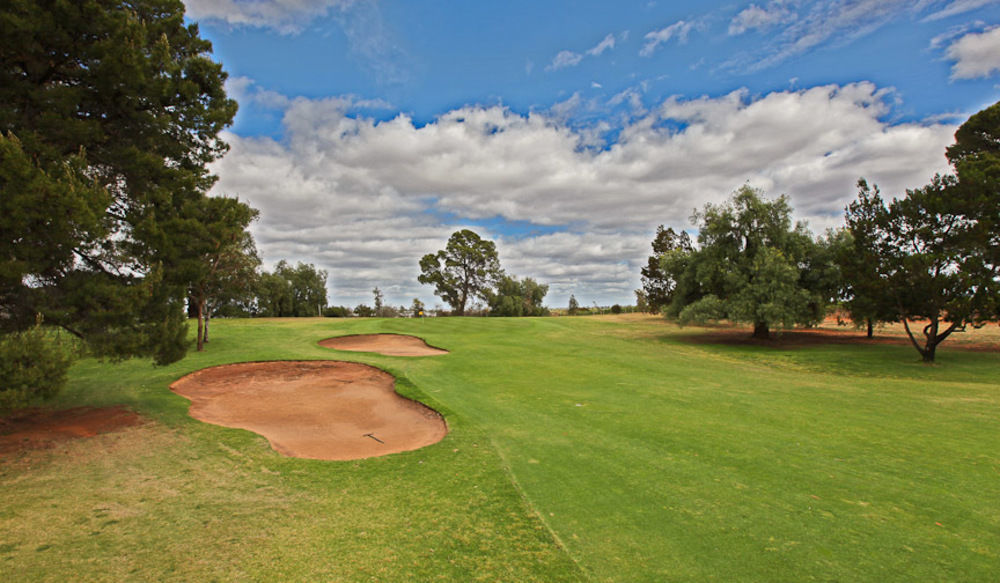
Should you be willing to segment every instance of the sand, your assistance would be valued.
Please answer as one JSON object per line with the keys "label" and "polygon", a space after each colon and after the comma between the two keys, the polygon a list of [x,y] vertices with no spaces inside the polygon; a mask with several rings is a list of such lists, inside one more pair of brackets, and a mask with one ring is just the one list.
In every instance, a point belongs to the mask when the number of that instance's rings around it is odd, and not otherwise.
{"label": "sand", "polygon": [[208,368],[185,376],[171,385],[171,390],[191,400],[190,415],[199,420],[228,427],[247,429],[266,437],[274,449],[285,456],[325,460],[351,460],[385,455],[417,449],[440,441],[447,433],[446,423],[438,413],[421,404],[398,395],[394,389],[394,378],[388,373],[363,364],[331,361],[277,361],[234,364]]}

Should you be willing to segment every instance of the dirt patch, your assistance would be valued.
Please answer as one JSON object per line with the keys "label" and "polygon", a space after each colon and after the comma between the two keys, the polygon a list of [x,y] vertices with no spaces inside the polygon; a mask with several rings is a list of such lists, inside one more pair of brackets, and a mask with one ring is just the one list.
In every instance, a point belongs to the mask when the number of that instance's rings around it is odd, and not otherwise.
{"label": "dirt patch", "polygon": [[143,418],[122,406],[104,408],[82,407],[64,410],[32,409],[20,411],[0,420],[0,455],[7,455],[21,450],[50,448],[61,442],[73,439],[86,438],[145,423]]}
{"label": "dirt patch", "polygon": [[354,335],[329,338],[319,342],[320,346],[337,350],[369,352],[392,356],[429,356],[447,354],[448,351],[429,346],[423,339],[413,336],[394,334],[369,334],[367,335]]}
{"label": "dirt patch", "polygon": [[[901,345],[910,346],[911,342],[900,323],[878,327],[873,338],[867,338],[865,331],[826,323],[820,328],[772,331],[770,339],[763,340],[752,337],[752,328],[733,327],[703,328],[696,333],[678,335],[683,341],[696,344],[712,344],[758,346],[782,349],[826,345]],[[1000,342],[987,333],[972,329],[968,332],[955,333],[939,345],[939,349],[955,349],[982,352],[993,352],[1000,351]],[[923,341],[922,335],[917,331],[918,341]]]}
{"label": "dirt patch", "polygon": [[212,367],[187,375],[171,385],[171,390],[191,400],[190,415],[199,420],[228,427],[247,429],[266,437],[274,449],[285,456],[326,460],[349,460],[373,457],[417,449],[440,441],[447,434],[447,426],[439,414],[426,406],[398,395],[394,389],[394,377],[383,371],[363,364],[331,361],[294,361],[245,363]]}

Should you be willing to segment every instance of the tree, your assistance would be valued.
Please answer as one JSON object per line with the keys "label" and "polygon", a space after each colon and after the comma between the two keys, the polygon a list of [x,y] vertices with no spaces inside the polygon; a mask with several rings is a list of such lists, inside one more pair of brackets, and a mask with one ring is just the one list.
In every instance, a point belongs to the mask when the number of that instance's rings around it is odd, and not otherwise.
{"label": "tree", "polygon": [[377,317],[386,317],[386,308],[384,302],[384,293],[376,286],[372,291],[374,299],[374,312]]}
{"label": "tree", "polygon": [[417,298],[414,298],[410,309],[413,317],[423,317],[424,315],[425,307],[424,303]]}
{"label": "tree", "polygon": [[[956,132],[956,142],[945,151],[957,175],[935,176],[929,184],[919,189],[907,190],[905,196],[887,203],[862,180],[858,199],[847,208],[847,227],[853,237],[855,250],[870,266],[867,271],[847,271],[844,276],[885,313],[884,318],[902,322],[912,344],[925,362],[934,362],[937,347],[954,332],[1000,320],[1000,102],[970,117]],[[910,322],[924,322],[920,333],[914,333]]]}
{"label": "tree", "polygon": [[658,312],[665,307],[670,304],[676,283],[671,274],[664,270],[661,261],[665,254],[676,252],[689,253],[694,250],[689,236],[684,230],[678,234],[671,228],[665,229],[661,224],[657,229],[656,235],[651,244],[654,253],[648,258],[647,265],[641,268],[641,278],[646,306],[649,311]]}
{"label": "tree", "polygon": [[488,301],[492,288],[502,273],[495,244],[481,239],[479,235],[469,230],[461,230],[451,235],[445,249],[433,254],[424,255],[420,261],[421,273],[417,280],[423,284],[431,284],[435,286],[435,293],[451,306],[455,314],[459,316],[464,315],[468,300],[479,298]]}
{"label": "tree", "polygon": [[373,317],[375,314],[374,310],[370,307],[364,304],[360,304],[354,308],[354,314],[359,317]]}
{"label": "tree", "polygon": [[580,307],[575,295],[571,294],[568,305],[568,315],[572,316],[576,315],[579,311]]}
{"label": "tree", "polygon": [[884,289],[887,284],[879,256],[876,251],[878,240],[877,226],[884,218],[885,209],[877,187],[871,188],[863,178],[857,182],[859,191],[858,198],[846,208],[847,227],[841,233],[836,253],[836,260],[841,270],[844,304],[853,322],[866,327],[867,338],[873,337],[875,323],[896,321],[898,317],[892,301],[889,301]]}
{"label": "tree", "polygon": [[[677,283],[673,299],[665,313],[683,323],[722,319],[753,324],[755,338],[768,338],[771,328],[815,323],[822,319],[825,306],[834,294],[836,281],[828,276],[817,277],[815,271],[821,267],[825,254],[803,224],[791,225],[791,208],[785,195],[773,201],[766,200],[761,191],[744,184],[725,204],[707,206],[691,218],[694,223],[699,224],[698,249],[688,252],[677,250],[664,254],[663,268]],[[831,272],[824,266],[823,273]]]}
{"label": "tree", "polygon": [[520,317],[525,316],[546,316],[550,312],[541,304],[548,290],[548,286],[539,284],[531,278],[526,278],[521,282],[514,276],[503,275],[497,284],[496,293],[492,294],[489,300],[490,316]]}
{"label": "tree", "polygon": [[6,333],[31,328],[37,315],[83,339],[94,354],[116,358],[149,355],[160,365],[180,359],[187,349],[184,297],[189,283],[180,264],[188,259],[169,243],[185,233],[173,230],[185,206],[202,198],[215,180],[206,167],[228,149],[218,134],[232,121],[237,104],[225,95],[223,68],[210,59],[211,43],[199,37],[197,26],[184,23],[184,5],[178,0],[82,0],[74,3],[51,0],[11,0],[0,5],[4,34],[0,36],[0,182],[3,223],[0,264],[0,329]]}
{"label": "tree", "polygon": [[299,317],[320,316],[327,303],[327,292],[326,288],[328,276],[326,270],[319,270],[313,265],[300,262],[293,268],[284,259],[276,265],[273,273],[264,272],[261,276],[257,292],[261,315],[272,317]]}
{"label": "tree", "polygon": [[235,199],[219,197],[206,197],[191,209],[195,215],[187,231],[190,235],[182,240],[191,249],[185,254],[192,258],[189,262],[190,276],[189,297],[194,304],[198,324],[196,340],[197,350],[201,352],[208,339],[208,324],[214,303],[237,299],[251,289],[261,262],[253,239],[247,229],[250,223],[259,216],[258,211]]}
{"label": "tree", "polygon": [[[925,362],[934,362],[937,346],[955,332],[964,330],[967,325],[978,326],[997,320],[1000,303],[1000,281],[997,266],[988,264],[986,247],[989,234],[978,219],[968,214],[958,178],[950,175],[937,175],[927,187],[906,191],[906,196],[885,204],[876,192],[869,201],[847,209],[848,228],[856,238],[866,242],[864,250],[876,265],[878,284],[869,286],[875,303],[893,308],[893,318],[902,321],[910,341]],[[918,340],[910,321],[923,321],[922,339]],[[870,208],[875,220],[870,227],[864,222],[862,210]]]}

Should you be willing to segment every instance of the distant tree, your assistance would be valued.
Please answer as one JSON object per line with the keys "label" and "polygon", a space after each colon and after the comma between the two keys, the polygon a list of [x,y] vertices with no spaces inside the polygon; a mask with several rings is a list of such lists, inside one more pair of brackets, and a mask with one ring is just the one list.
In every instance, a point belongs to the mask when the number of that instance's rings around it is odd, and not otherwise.
{"label": "distant tree", "polygon": [[502,273],[495,244],[481,239],[479,235],[469,230],[462,230],[455,233],[450,237],[444,250],[423,256],[420,261],[421,273],[417,280],[423,284],[435,285],[435,293],[452,307],[454,315],[461,316],[465,314],[467,303],[475,298],[488,299],[492,288]]}
{"label": "distant tree", "polygon": [[612,314],[621,314],[623,310],[621,305],[619,304],[613,304],[610,310]]}
{"label": "distant tree", "polygon": [[353,313],[350,307],[344,306],[332,306],[325,309],[324,308],[323,315],[325,317],[342,318],[351,317]]}
{"label": "distant tree", "polygon": [[293,314],[293,300],[291,283],[279,274],[263,271],[257,281],[256,293],[257,299],[257,315],[267,317],[276,317],[289,316]]}
{"label": "distant tree", "polygon": [[374,309],[364,304],[360,304],[354,308],[354,314],[358,317],[374,317],[375,313]]}
{"label": "distant tree", "polygon": [[[692,217],[699,226],[699,249],[688,252],[678,250],[664,254],[663,268],[676,277],[677,284],[672,302],[665,313],[685,323],[724,319],[753,324],[755,338],[769,338],[770,328],[817,323],[822,317],[825,306],[835,294],[836,279],[816,276],[821,258],[827,255],[801,222],[793,228],[791,222],[791,209],[785,196],[772,201],[765,199],[760,191],[746,185],[735,192],[727,204],[707,206]],[[823,273],[832,273],[828,267],[824,265]]]}
{"label": "distant tree", "polygon": [[672,274],[664,270],[661,261],[665,254],[674,252],[689,253],[694,250],[688,234],[684,230],[678,234],[671,228],[665,229],[661,224],[657,229],[656,235],[651,244],[654,253],[647,259],[647,265],[641,268],[641,278],[646,306],[652,312],[658,312],[666,306],[670,304],[676,284]]}
{"label": "distant tree", "polygon": [[569,299],[568,310],[568,315],[572,316],[576,315],[579,311],[580,307],[575,295],[571,294]]}
{"label": "distant tree", "polygon": [[424,303],[417,298],[414,298],[410,309],[414,317],[423,317],[424,315],[425,307]]}
{"label": "distant tree", "polygon": [[525,316],[545,316],[550,313],[542,304],[549,286],[539,284],[531,278],[525,278],[522,282],[513,276],[504,275],[499,280],[496,291],[489,299],[490,316],[518,317]]}
{"label": "distant tree", "polygon": [[189,296],[194,304],[198,324],[196,339],[197,351],[202,351],[208,339],[208,324],[213,304],[237,299],[249,292],[257,276],[260,261],[253,238],[247,230],[251,222],[259,216],[258,211],[235,199],[220,197],[207,197],[194,204],[192,210],[199,219],[190,221],[183,244],[189,249],[184,253],[191,258],[188,262]]}
{"label": "distant tree", "polygon": [[323,309],[327,304],[327,271],[318,269],[313,265],[300,262],[293,268],[284,260],[280,260],[273,273],[262,272],[259,282],[257,292],[261,315],[272,317],[307,317],[321,315]]}
{"label": "distant tree", "polygon": [[384,307],[384,295],[382,291],[376,286],[372,291],[374,299],[374,309],[377,316],[382,317],[382,311]]}
{"label": "distant tree", "polygon": [[655,311],[649,307],[646,297],[645,291],[641,289],[636,289],[634,293],[636,297],[636,303],[635,310],[638,312],[646,313]]}

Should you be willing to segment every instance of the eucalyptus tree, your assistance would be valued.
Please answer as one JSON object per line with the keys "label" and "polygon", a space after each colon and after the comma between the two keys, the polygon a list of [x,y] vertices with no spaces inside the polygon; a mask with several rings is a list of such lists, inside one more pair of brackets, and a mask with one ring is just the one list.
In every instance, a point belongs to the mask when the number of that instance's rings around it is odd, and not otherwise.
{"label": "eucalyptus tree", "polygon": [[698,227],[698,248],[690,250],[678,249],[665,253],[661,260],[664,273],[676,281],[673,298],[665,313],[683,323],[723,320],[753,324],[755,338],[768,338],[772,328],[816,323],[822,319],[825,308],[835,294],[837,280],[820,242],[816,241],[802,222],[792,226],[791,209],[786,196],[768,201],[760,190],[744,185],[723,205],[708,204],[691,218]]}
{"label": "eucalyptus tree", "polygon": [[426,254],[419,261],[421,273],[418,277],[419,283],[434,285],[435,289],[434,293],[451,306],[455,315],[462,316],[469,301],[477,297],[487,302],[493,289],[502,274],[495,244],[491,241],[484,240],[475,232],[465,229],[452,234],[444,249],[434,254]]}

